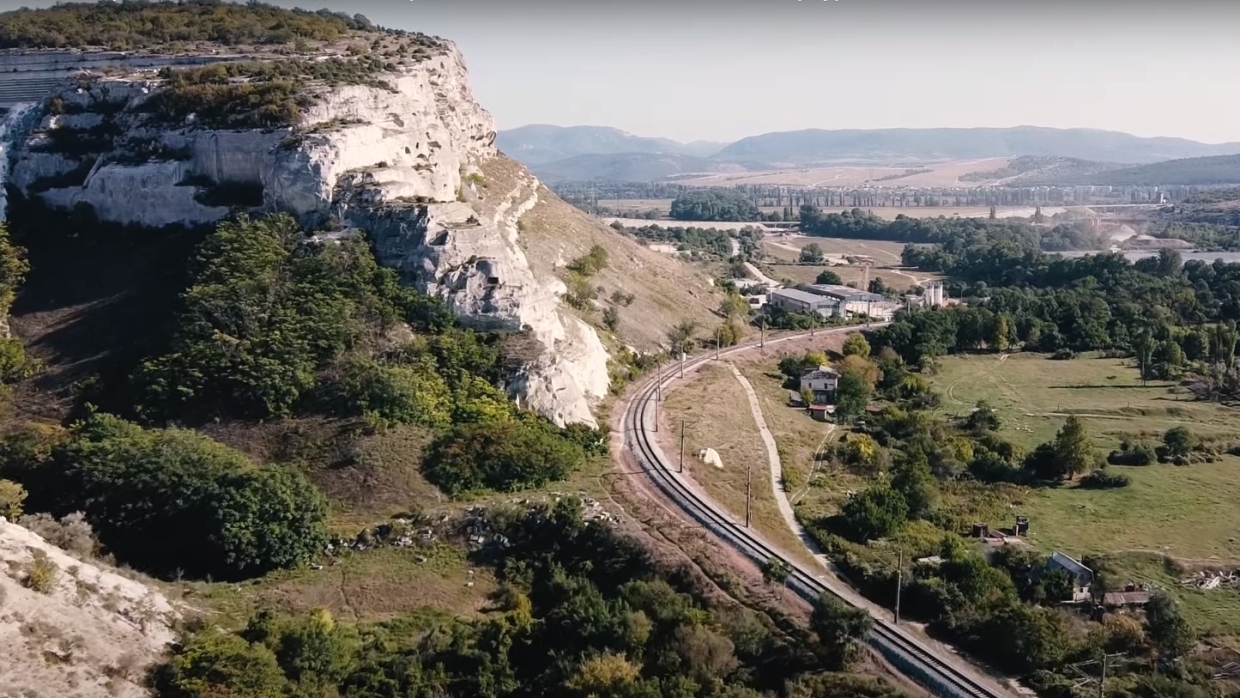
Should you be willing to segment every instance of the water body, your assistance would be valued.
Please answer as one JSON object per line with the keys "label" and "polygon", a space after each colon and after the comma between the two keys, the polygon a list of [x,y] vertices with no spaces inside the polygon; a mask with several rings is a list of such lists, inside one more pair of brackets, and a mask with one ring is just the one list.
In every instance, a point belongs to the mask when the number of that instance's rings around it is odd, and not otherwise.
{"label": "water body", "polygon": [[[1210,252],[1194,250],[1177,250],[1183,261],[1198,260],[1210,263],[1220,259],[1225,263],[1235,263],[1240,262],[1240,252]],[[1130,250],[1121,252],[1129,262],[1134,262],[1140,259],[1158,256],[1158,251],[1139,251]],[[1054,252],[1047,253],[1070,258],[1076,258],[1091,255],[1108,253],[1106,250],[1093,250],[1091,251],[1076,251]]]}
{"label": "water body", "polygon": [[24,103],[15,106],[0,118],[0,222],[6,220],[7,203],[6,184],[11,163],[10,158],[12,147],[22,136],[29,129],[31,116],[37,116],[38,103]]}

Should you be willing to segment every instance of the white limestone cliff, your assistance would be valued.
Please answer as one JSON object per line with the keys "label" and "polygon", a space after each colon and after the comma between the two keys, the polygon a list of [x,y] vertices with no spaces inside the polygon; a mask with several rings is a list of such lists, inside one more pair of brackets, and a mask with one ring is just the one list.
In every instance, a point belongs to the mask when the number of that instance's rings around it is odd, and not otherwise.
{"label": "white limestone cliff", "polygon": [[[157,124],[141,107],[162,85],[150,72],[96,79],[89,87],[67,89],[13,148],[8,184],[24,196],[61,210],[88,209],[102,221],[150,227],[209,225],[228,215],[233,205],[291,213],[307,226],[363,229],[374,240],[381,262],[399,270],[403,280],[446,300],[468,327],[528,332],[543,348],[508,385],[515,398],[560,424],[579,422],[597,425],[590,408],[607,394],[609,357],[595,330],[561,309],[564,284],[551,275],[535,276],[522,248],[517,219],[537,202],[537,180],[527,173],[513,191],[477,193],[478,172],[496,153],[494,119],[472,99],[465,66],[456,48],[445,42],[444,52],[385,79],[393,89],[357,85],[319,88],[298,129],[220,130],[189,124]],[[87,139],[110,138],[111,147],[99,158],[77,155],[66,135]]]}

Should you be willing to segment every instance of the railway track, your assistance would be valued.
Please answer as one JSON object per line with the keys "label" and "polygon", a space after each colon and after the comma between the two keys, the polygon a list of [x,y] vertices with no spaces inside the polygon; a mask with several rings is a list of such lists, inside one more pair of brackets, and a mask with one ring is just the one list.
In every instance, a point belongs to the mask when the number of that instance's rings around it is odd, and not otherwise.
{"label": "railway track", "polygon": [[[677,474],[651,434],[657,415],[657,399],[660,391],[679,379],[680,366],[674,366],[666,374],[647,381],[627,404],[623,422],[625,444],[632,452],[643,470],[674,504],[717,536],[756,563],[761,564],[773,558],[782,560],[791,571],[787,586],[811,603],[825,592],[854,604],[845,595],[794,559],[788,558],[749,528],[734,520],[715,503],[696,491]],[[1010,698],[1011,694],[963,670],[907,634],[895,624],[877,616],[867,641],[890,662],[908,676],[943,698]],[[684,360],[683,369],[687,371],[717,359],[712,351],[709,355]],[[719,353],[720,358],[758,348],[758,343],[746,343]],[[808,335],[804,332],[766,339],[765,345],[775,345]],[[857,328],[843,328],[832,330],[819,330],[820,335],[853,331]]]}

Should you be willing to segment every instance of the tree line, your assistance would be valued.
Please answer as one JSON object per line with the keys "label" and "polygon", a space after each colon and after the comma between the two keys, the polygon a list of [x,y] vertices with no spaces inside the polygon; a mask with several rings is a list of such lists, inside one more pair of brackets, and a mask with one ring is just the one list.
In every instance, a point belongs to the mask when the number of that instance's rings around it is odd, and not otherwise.
{"label": "tree line", "polygon": [[574,698],[758,698],[775,693],[803,698],[898,698],[902,693],[886,683],[847,672],[861,652],[860,640],[871,626],[868,614],[827,596],[815,603],[809,627],[709,595],[687,570],[656,563],[643,548],[602,523],[583,521],[580,501],[569,497],[553,505],[540,505],[529,511],[488,511],[493,529],[502,533],[508,545],[483,550],[473,562],[495,568],[501,584],[492,610],[473,619],[448,619],[410,615],[378,623],[340,623],[324,610],[286,619],[260,611],[238,632],[199,627],[182,639],[152,675],[156,694],[165,698],[211,695],[377,698],[456,695],[483,698],[530,698],[553,695]]}

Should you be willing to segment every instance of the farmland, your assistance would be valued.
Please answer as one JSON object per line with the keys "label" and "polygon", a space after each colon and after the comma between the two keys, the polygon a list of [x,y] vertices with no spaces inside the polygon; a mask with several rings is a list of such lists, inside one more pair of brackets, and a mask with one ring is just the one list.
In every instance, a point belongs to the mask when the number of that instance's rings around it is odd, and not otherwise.
{"label": "farmland", "polygon": [[[1172,589],[1198,624],[1207,631],[1231,636],[1240,633],[1240,622],[1234,621],[1240,602],[1234,590],[1223,588],[1208,591],[1182,586],[1179,579],[1199,569],[1233,569],[1240,557],[1240,542],[1234,524],[1234,512],[1240,509],[1240,458],[1224,454],[1217,462],[1188,465],[1110,466],[1109,471],[1129,476],[1131,485],[1117,490],[1090,490],[1070,484],[1027,491],[1008,503],[1031,520],[1029,541],[1043,551],[1062,550],[1072,555],[1103,554],[1122,581],[1148,582]],[[999,435],[1028,449],[1052,438],[1070,413],[1082,418],[1099,455],[1111,451],[1125,435],[1155,442],[1171,427],[1184,426],[1199,436],[1233,439],[1240,430],[1240,411],[1207,402],[1194,401],[1178,384],[1154,381],[1142,386],[1131,360],[1089,357],[1054,362],[1041,354],[945,356],[933,384],[942,395],[941,416],[965,413],[983,399],[1001,416]]]}
{"label": "farmland", "polygon": [[841,165],[783,169],[753,172],[712,174],[679,180],[679,183],[696,186],[729,186],[741,184],[757,185],[761,184],[812,187],[850,187],[864,185],[900,187],[959,186],[961,176],[976,172],[985,172],[999,170],[1007,166],[1011,158],[996,158],[961,160],[926,164],[922,163],[892,166],[856,165]]}
{"label": "farmland", "polygon": [[[761,244],[768,258],[762,265],[769,276],[778,280],[788,279],[796,283],[815,283],[817,275],[826,267],[840,276],[843,283],[861,286],[865,274],[863,266],[848,263],[846,257],[859,256],[872,258],[875,263],[869,274],[869,279],[880,279],[889,287],[903,289],[940,277],[922,272],[911,272],[899,267],[902,244],[890,242],[809,237],[796,235],[768,235]],[[810,244],[818,244],[826,257],[829,264],[820,266],[800,265],[795,262],[802,248]]]}

